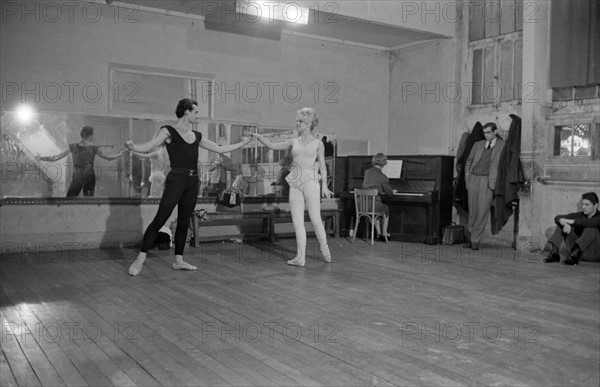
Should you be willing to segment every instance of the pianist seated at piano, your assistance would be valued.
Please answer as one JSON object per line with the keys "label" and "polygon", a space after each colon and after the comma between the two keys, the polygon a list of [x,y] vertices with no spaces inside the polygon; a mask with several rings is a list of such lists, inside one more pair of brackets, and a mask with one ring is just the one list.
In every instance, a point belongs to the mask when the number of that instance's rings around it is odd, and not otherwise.
{"label": "pianist seated at piano", "polygon": [[390,184],[388,177],[382,172],[382,168],[387,164],[387,158],[385,154],[381,153],[378,153],[373,156],[372,161],[373,166],[365,171],[362,187],[364,189],[377,189],[379,194],[376,198],[375,207],[375,212],[381,212],[386,214],[382,219],[382,223],[381,228],[379,222],[375,222],[375,228],[379,236],[379,240],[384,242],[386,241],[384,235],[391,236],[388,234],[389,212],[387,205],[383,204],[379,195],[393,195],[394,193]]}

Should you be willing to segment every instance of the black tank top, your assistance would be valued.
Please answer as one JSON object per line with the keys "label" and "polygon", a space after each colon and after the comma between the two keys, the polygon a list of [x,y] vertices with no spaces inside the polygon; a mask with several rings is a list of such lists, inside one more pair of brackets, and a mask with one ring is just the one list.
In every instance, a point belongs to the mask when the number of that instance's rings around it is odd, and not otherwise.
{"label": "black tank top", "polygon": [[193,132],[196,138],[194,142],[190,144],[185,141],[174,127],[168,125],[163,127],[169,131],[171,141],[166,146],[169,156],[171,168],[182,168],[194,170],[197,170],[198,166],[198,150],[199,144],[202,138],[202,134],[198,132],[194,131]]}

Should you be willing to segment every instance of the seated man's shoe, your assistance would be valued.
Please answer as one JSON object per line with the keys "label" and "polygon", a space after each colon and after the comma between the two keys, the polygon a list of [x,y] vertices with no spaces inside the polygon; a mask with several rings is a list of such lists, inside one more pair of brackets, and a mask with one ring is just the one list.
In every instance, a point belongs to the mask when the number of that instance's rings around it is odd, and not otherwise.
{"label": "seated man's shoe", "polygon": [[552,244],[551,245],[552,247],[550,252],[548,256],[542,261],[545,263],[561,262],[560,261],[560,256],[558,247]]}
{"label": "seated man's shoe", "polygon": [[479,243],[471,243],[471,249],[474,250],[479,250]]}
{"label": "seated man's shoe", "polygon": [[579,259],[582,253],[580,249],[576,246],[571,252],[569,256],[563,263],[566,265],[576,265],[579,263]]}
{"label": "seated man's shoe", "polygon": [[560,262],[560,256],[558,253],[554,253],[552,252],[542,261],[545,263],[549,263]]}
{"label": "seated man's shoe", "polygon": [[470,248],[472,247],[471,242],[467,242],[463,244],[463,248]]}

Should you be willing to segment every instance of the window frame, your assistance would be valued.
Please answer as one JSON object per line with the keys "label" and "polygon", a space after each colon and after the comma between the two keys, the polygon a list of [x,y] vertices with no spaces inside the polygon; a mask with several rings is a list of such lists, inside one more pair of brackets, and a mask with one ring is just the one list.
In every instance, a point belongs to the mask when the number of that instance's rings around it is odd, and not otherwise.
{"label": "window frame", "polygon": [[[154,76],[187,82],[186,88],[182,91],[182,95],[197,101],[202,107],[199,111],[204,111],[204,104],[206,104],[207,115],[200,115],[200,119],[212,120],[214,117],[214,94],[213,90],[216,80],[214,74],[208,73],[194,72],[173,70],[143,66],[109,63],[109,90],[113,91],[108,96],[108,115],[114,117],[136,118],[141,119],[164,120],[172,120],[174,113],[164,114],[158,114],[125,109],[121,109],[122,104],[115,104],[115,98],[119,102],[126,102],[127,98],[135,98],[135,93],[132,94],[131,87],[127,86],[133,86],[133,93],[138,86],[133,82],[121,84],[115,80],[115,75],[118,73],[124,74],[128,73],[149,76]],[[114,94],[116,89],[118,94]],[[124,94],[129,91],[129,95]],[[171,100],[170,104],[174,104]]]}
{"label": "window frame", "polygon": [[[522,64],[521,62],[520,77],[517,71],[517,49],[519,41],[521,45],[521,60],[522,58],[522,48],[523,36],[522,31],[518,31],[468,43],[468,58],[471,89],[469,95],[469,106],[474,108],[504,104],[520,104],[523,99],[523,91],[526,91],[522,82]],[[493,69],[491,78],[494,86],[492,86],[494,90],[500,90],[500,96],[492,96],[491,101],[485,101],[486,89],[489,89],[489,82],[486,81],[485,76],[486,71],[485,66],[486,55],[484,51],[489,48],[493,50]],[[503,71],[502,64],[502,45],[507,43],[512,44],[512,57],[511,80],[509,85],[503,85],[502,80]],[[475,92],[475,81],[474,72],[477,67],[475,63],[475,51],[482,50],[482,56],[480,70],[482,72],[481,77],[480,95],[483,102],[474,102]],[[512,90],[513,94],[512,98],[507,99],[503,99],[502,96],[506,89]],[[521,98],[515,98],[515,95]]]}
{"label": "window frame", "polygon": [[[469,4],[469,17],[467,21],[468,58],[467,62],[471,88],[468,103],[470,107],[474,108],[507,104],[511,105],[520,104],[523,99],[524,88],[522,83],[523,31],[523,0],[471,0]],[[510,72],[511,79],[509,83],[503,82],[502,78],[506,76],[503,67],[503,45],[511,43],[512,62]],[[493,49],[493,68],[490,76],[486,77],[486,49]],[[478,67],[481,72],[479,77],[480,88],[475,87],[476,81],[475,72]],[[475,64],[477,50],[482,51],[481,63]],[[491,83],[494,94],[488,101],[487,95]],[[503,97],[508,91],[513,91],[509,99]],[[490,15],[490,10],[496,11]],[[498,90],[500,94],[495,96]],[[521,63],[517,63],[519,58]]]}
{"label": "window frame", "polygon": [[[570,112],[571,108],[578,104],[572,102],[565,102],[553,103],[554,110],[564,110],[547,117],[547,126],[548,139],[547,146],[547,160],[558,163],[570,164],[572,163],[579,164],[583,162],[594,162],[600,159],[600,118],[594,108],[585,111],[577,113]],[[567,156],[555,155],[556,127],[563,126],[573,125],[576,124],[591,124],[591,133],[592,155],[581,155]]]}

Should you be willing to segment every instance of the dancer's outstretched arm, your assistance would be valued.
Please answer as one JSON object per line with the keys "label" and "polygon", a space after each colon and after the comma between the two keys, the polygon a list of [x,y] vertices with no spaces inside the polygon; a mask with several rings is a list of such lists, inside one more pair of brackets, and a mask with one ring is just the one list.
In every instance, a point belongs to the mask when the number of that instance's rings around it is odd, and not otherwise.
{"label": "dancer's outstretched arm", "polygon": [[107,154],[103,152],[100,148],[98,148],[97,153],[98,156],[106,160],[113,160],[118,158],[122,156],[123,152],[122,150],[115,154]]}
{"label": "dancer's outstretched arm", "polygon": [[285,150],[291,148],[293,144],[291,139],[286,140],[286,141],[274,143],[269,140],[262,135],[258,134],[254,134],[254,138],[255,137],[268,148],[276,150]]}
{"label": "dancer's outstretched arm", "polygon": [[143,153],[132,151],[131,152],[132,154],[138,158],[143,159],[156,159],[160,157],[160,153],[159,151],[155,151],[148,153]]}
{"label": "dancer's outstretched arm", "polygon": [[35,160],[38,161],[56,161],[61,159],[67,156],[69,152],[69,149],[66,150],[62,152],[57,155],[53,156],[39,156],[39,153],[35,158]]}
{"label": "dancer's outstretched arm", "polygon": [[232,144],[223,146],[220,146],[214,142],[203,137],[199,145],[201,147],[210,151],[222,154],[231,152],[236,150],[240,148],[254,140],[254,137],[250,136],[242,141],[236,144]]}
{"label": "dancer's outstretched arm", "polygon": [[164,143],[166,139],[170,137],[168,130],[164,127],[159,130],[156,136],[155,136],[150,140],[145,143],[141,144],[135,144],[130,140],[127,141],[125,145],[128,150],[136,152],[144,153],[148,152],[154,148]]}

